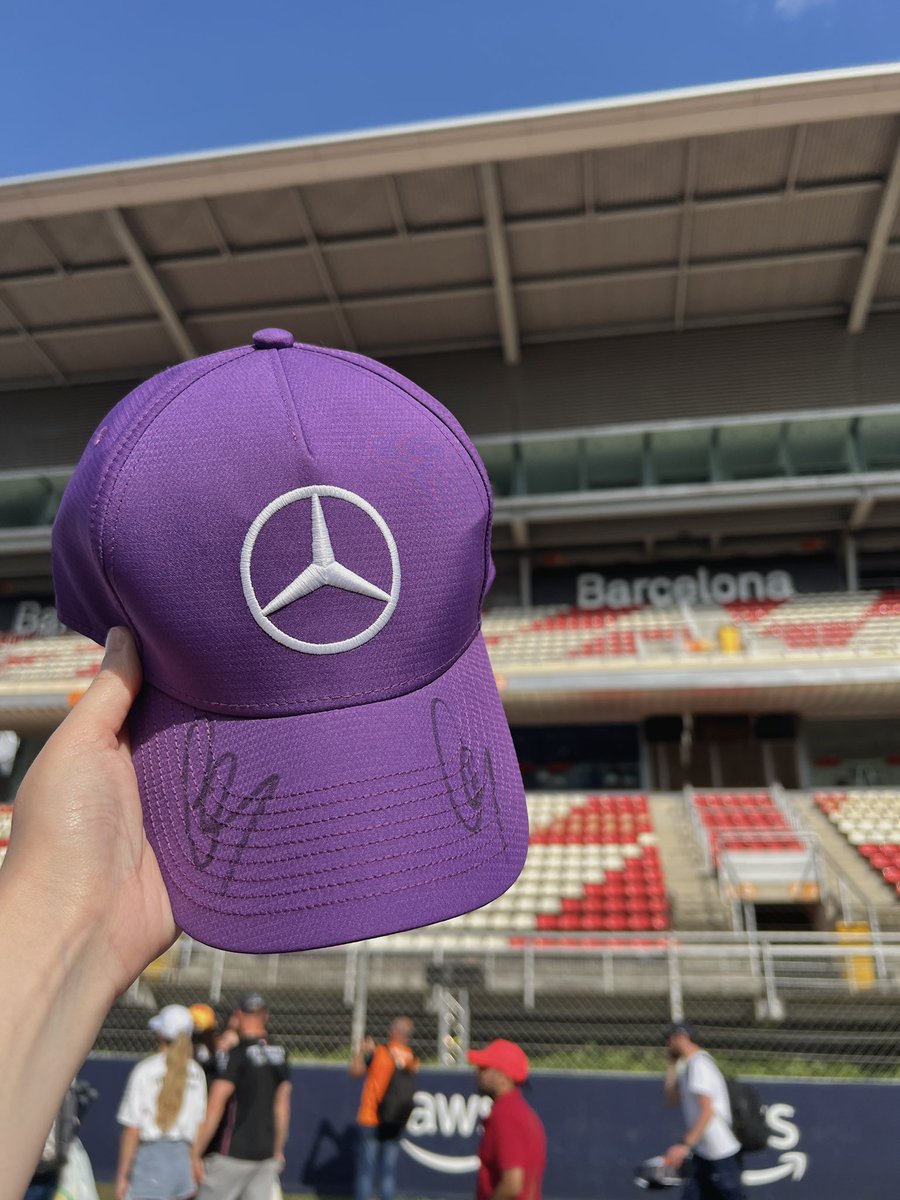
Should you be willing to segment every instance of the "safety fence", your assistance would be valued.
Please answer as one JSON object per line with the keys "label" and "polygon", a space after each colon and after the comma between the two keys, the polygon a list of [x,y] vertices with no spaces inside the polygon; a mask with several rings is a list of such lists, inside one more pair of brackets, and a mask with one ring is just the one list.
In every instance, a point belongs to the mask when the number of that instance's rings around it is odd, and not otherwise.
{"label": "safety fence", "polygon": [[185,939],[143,976],[110,1014],[97,1046],[100,1051],[136,1053],[149,1046],[146,1018],[157,1004],[208,1000],[225,1020],[243,990],[262,989],[270,1008],[272,1032],[297,1061],[341,1062],[364,1034],[383,1037],[391,1017],[402,1013],[414,1017],[418,1052],[426,1062],[449,1066],[462,1061],[467,1048],[501,1036],[519,1041],[539,1066],[571,1069],[659,1070],[663,1028],[671,1019],[692,1019],[704,1040],[736,1071],[845,1078],[900,1078],[900,935],[858,930],[841,934],[762,934],[684,933],[647,937],[620,935],[607,939],[527,938],[503,951],[457,953],[437,943],[430,954],[393,946],[390,937],[335,950],[256,957],[215,952]]}

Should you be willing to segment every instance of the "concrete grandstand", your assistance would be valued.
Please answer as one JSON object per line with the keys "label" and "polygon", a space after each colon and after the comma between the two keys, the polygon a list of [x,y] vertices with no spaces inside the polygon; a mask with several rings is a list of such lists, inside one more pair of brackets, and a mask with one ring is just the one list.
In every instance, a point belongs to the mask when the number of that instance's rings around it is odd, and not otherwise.
{"label": "concrete grandstand", "polygon": [[[894,729],[900,702],[900,73],[892,67],[797,77],[20,180],[0,185],[0,788],[7,804],[33,755],[98,669],[99,650],[56,621],[49,570],[50,527],[61,492],[86,440],[115,400],[149,373],[180,359],[245,342],[258,326],[284,325],[298,337],[382,357],[432,392],[457,415],[480,447],[496,493],[495,584],[483,625],[529,791],[532,846],[522,879],[495,904],[441,927],[397,936],[396,954],[552,950],[639,953],[669,988],[671,931],[697,933],[694,967],[706,987],[702,937],[796,929],[822,936],[839,923],[900,930],[900,759]],[[876,960],[878,981],[893,988],[900,970],[900,943]],[[763,977],[749,967],[734,986],[750,995]]]}

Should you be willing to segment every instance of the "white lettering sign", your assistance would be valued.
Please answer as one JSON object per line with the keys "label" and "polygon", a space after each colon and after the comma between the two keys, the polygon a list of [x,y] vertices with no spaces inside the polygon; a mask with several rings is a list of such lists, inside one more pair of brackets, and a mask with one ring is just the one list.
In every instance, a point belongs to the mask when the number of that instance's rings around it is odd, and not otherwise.
{"label": "white lettering sign", "polygon": [[618,578],[608,579],[600,573],[585,572],[578,575],[576,583],[576,605],[583,610],[638,608],[648,606],[654,608],[670,608],[684,604],[725,605],[738,601],[784,601],[795,595],[793,578],[788,571],[779,569],[763,572],[752,570],[736,573],[724,571],[712,572],[705,567],[699,567],[693,575],[639,577],[629,580]]}
{"label": "white lettering sign", "polygon": [[795,1149],[800,1141],[800,1130],[794,1120],[796,1114],[794,1106],[783,1103],[776,1103],[766,1106],[765,1115],[767,1125],[772,1132],[767,1139],[768,1147],[782,1151],[775,1166],[742,1171],[742,1183],[748,1187],[763,1186],[784,1180],[798,1181],[803,1178],[808,1166],[808,1155]]}
{"label": "white lettering sign", "polygon": [[55,608],[43,605],[38,601],[26,600],[19,603],[14,612],[10,632],[16,636],[27,637],[48,637],[59,636],[67,631],[65,626],[59,621]]}
{"label": "white lettering sign", "polygon": [[420,1091],[415,1094],[415,1107],[406,1128],[407,1137],[401,1138],[400,1145],[409,1156],[421,1164],[446,1174],[462,1174],[478,1170],[479,1162],[477,1154],[451,1155],[439,1153],[412,1141],[411,1137],[471,1138],[475,1134],[479,1121],[483,1121],[490,1113],[492,1102],[490,1098],[476,1095],[464,1096],[457,1093],[450,1095]]}

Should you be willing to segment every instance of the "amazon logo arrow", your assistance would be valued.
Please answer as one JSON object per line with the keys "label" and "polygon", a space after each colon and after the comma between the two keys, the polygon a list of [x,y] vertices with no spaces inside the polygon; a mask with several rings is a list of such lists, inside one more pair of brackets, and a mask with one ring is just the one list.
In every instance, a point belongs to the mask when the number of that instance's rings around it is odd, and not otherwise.
{"label": "amazon logo arrow", "polygon": [[808,1162],[807,1154],[797,1151],[787,1151],[780,1155],[778,1165],[768,1168],[753,1170],[745,1170],[742,1174],[742,1183],[747,1186],[760,1186],[773,1183],[790,1177],[794,1181],[799,1181],[805,1174]]}
{"label": "amazon logo arrow", "polygon": [[463,1174],[477,1171],[480,1165],[480,1161],[477,1155],[459,1157],[441,1154],[427,1150],[405,1138],[400,1138],[400,1145],[411,1158],[425,1166],[443,1173],[456,1174]]}

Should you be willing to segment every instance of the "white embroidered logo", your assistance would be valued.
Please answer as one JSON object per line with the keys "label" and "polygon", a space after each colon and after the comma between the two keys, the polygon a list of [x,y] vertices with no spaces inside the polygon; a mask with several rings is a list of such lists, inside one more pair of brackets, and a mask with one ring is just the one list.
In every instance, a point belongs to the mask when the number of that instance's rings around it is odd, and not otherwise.
{"label": "white embroidered logo", "polygon": [[[303,487],[279,496],[263,509],[250,526],[242,547],[240,567],[244,596],[255,622],[271,637],[286,647],[306,653],[320,655],[341,653],[357,648],[372,638],[386,625],[397,605],[400,588],[400,564],[395,540],[386,522],[374,507],[355,493],[338,487],[323,485]],[[257,597],[251,574],[252,555],[259,533],[271,517],[287,506],[308,499],[312,502],[312,561],[280,592],[263,606]],[[356,593],[381,602],[384,606],[371,624],[354,636],[333,642],[307,642],[288,635],[268,618],[273,614],[323,586]],[[323,496],[353,504],[371,519],[386,543],[391,560],[391,583],[389,593],[357,574],[338,561],[333,550],[322,504]]]}

